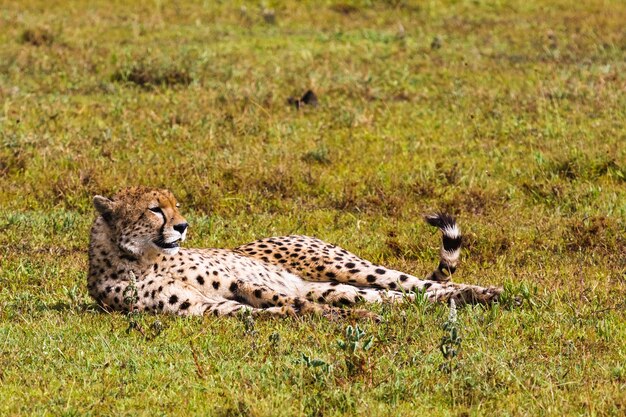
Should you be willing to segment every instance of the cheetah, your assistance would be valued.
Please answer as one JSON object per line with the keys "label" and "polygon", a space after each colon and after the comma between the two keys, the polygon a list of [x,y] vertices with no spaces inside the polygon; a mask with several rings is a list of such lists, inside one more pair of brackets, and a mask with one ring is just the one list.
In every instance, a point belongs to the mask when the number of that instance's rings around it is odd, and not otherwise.
{"label": "cheetah", "polygon": [[[330,318],[377,318],[366,309],[343,309],[360,302],[401,302],[414,299],[418,292],[431,301],[446,301],[454,299],[457,304],[470,303],[489,304],[497,299],[503,289],[451,283],[450,278],[457,265],[461,246],[461,233],[453,217],[442,214],[428,216],[426,220],[441,230],[443,235],[438,268],[425,279],[381,266],[360,258],[344,249],[310,236],[291,236],[266,238],[232,249],[189,249],[179,247],[187,236],[188,225],[173,194],[168,190],[143,187],[133,187],[122,190],[111,199],[98,195],[92,200],[98,215],[92,225],[89,249],[88,291],[102,308],[109,310],[196,315],[213,314],[219,316],[234,315],[247,310],[254,316],[292,316],[312,314]],[[130,305],[124,296],[130,284],[137,295]]]}

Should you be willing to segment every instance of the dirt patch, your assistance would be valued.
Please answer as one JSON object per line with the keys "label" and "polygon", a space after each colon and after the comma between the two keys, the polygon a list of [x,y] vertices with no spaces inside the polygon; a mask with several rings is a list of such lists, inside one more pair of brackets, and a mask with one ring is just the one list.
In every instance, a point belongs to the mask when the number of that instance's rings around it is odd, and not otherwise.
{"label": "dirt patch", "polygon": [[331,202],[330,207],[340,210],[345,210],[357,213],[363,212],[373,214],[383,213],[388,216],[392,217],[396,217],[400,215],[408,201],[405,196],[392,192],[387,192],[383,186],[373,181],[366,185],[354,183],[348,183],[344,186],[343,191],[340,195]]}
{"label": "dirt patch", "polygon": [[503,208],[506,204],[507,197],[498,191],[487,191],[477,188],[457,190],[454,194],[448,194],[438,200],[438,210],[454,215],[469,214],[477,216],[485,216],[494,211]]}
{"label": "dirt patch", "polygon": [[485,215],[491,212],[495,209],[502,209],[506,204],[507,197],[498,191],[486,191],[482,189],[474,188],[458,194],[456,197],[457,205],[462,213],[469,213],[480,216]]}
{"label": "dirt patch", "polygon": [[611,253],[626,253],[626,230],[613,219],[605,216],[596,216],[582,219],[572,219],[568,224],[564,235],[565,247],[571,251],[585,251],[590,250]]}
{"label": "dirt patch", "polygon": [[129,82],[144,88],[148,88],[156,86],[162,86],[189,85],[194,79],[187,70],[175,67],[161,68],[141,64],[130,68],[119,70],[113,74],[112,81],[119,82]]}
{"label": "dirt patch", "polygon": [[385,241],[385,244],[390,253],[394,256],[398,257],[402,257],[406,251],[406,247],[402,245],[398,238],[396,231],[388,231]]}
{"label": "dirt patch", "polygon": [[423,181],[417,180],[412,183],[408,185],[408,192],[422,198],[434,197],[438,195],[437,187],[433,182],[429,181]]}
{"label": "dirt patch", "polygon": [[245,190],[261,197],[266,200],[277,199],[281,200],[294,198],[298,195],[297,182],[293,174],[283,169],[276,168],[271,170],[254,175],[235,173],[231,172],[229,177],[223,176],[223,178],[229,182],[227,186],[230,189],[240,191]]}
{"label": "dirt patch", "polygon": [[513,244],[509,238],[503,235],[499,236],[479,236],[472,232],[465,232],[462,237],[462,246],[470,253],[470,257],[475,261],[479,263],[489,263],[494,261],[499,256],[501,256],[509,252]]}
{"label": "dirt patch", "polygon": [[526,181],[521,184],[522,191],[536,202],[550,205],[551,204],[562,201],[565,195],[565,188],[559,184],[554,184],[547,181],[536,181],[534,182]]}
{"label": "dirt patch", "polygon": [[548,162],[546,169],[547,173],[567,181],[584,180],[594,180],[607,175],[622,181],[626,181],[626,168],[621,165],[615,157],[604,155],[592,158],[584,156],[577,155],[567,158],[558,159]]}
{"label": "dirt patch", "polygon": [[22,153],[17,152],[6,156],[0,155],[0,175],[7,175],[22,172],[26,169],[27,164],[26,161],[28,158],[23,157]]}
{"label": "dirt patch", "polygon": [[55,37],[51,31],[46,28],[41,27],[39,28],[26,29],[22,34],[20,38],[22,43],[29,44],[35,46],[49,46],[54,43]]}
{"label": "dirt patch", "polygon": [[458,164],[454,163],[451,165],[442,162],[438,162],[435,167],[436,171],[445,184],[450,185],[457,185],[460,181],[463,174]]}

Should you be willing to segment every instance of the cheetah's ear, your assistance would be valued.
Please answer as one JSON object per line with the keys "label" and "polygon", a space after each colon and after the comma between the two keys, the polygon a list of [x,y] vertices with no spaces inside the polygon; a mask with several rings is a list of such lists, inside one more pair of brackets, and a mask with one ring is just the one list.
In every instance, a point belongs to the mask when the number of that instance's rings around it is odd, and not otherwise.
{"label": "cheetah's ear", "polygon": [[113,208],[113,201],[105,197],[98,195],[96,195],[93,200],[93,204],[96,209],[103,217],[107,221],[111,219]]}

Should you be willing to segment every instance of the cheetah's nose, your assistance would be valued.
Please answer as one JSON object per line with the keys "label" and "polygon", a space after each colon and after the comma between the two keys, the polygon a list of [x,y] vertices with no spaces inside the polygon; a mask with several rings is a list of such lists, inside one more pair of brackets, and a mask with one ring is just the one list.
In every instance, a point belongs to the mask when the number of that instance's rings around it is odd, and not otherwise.
{"label": "cheetah's nose", "polygon": [[173,229],[181,234],[183,234],[187,228],[188,227],[188,223],[181,223],[173,226]]}

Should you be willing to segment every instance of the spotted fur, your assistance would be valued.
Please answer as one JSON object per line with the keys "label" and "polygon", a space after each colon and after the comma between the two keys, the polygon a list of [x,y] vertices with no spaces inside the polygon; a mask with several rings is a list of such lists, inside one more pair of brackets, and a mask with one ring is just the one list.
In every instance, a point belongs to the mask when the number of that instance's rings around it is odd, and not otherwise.
{"label": "spotted fur", "polygon": [[[425,280],[369,262],[341,248],[308,236],[290,236],[266,238],[232,249],[187,249],[178,247],[187,234],[187,223],[180,213],[174,196],[168,190],[134,187],[122,191],[111,199],[100,196],[94,197],[94,205],[99,214],[92,226],[89,253],[88,287],[90,294],[103,308],[123,311],[131,308],[143,311],[184,315],[232,315],[244,309],[255,315],[286,316],[304,314],[315,314],[330,318],[363,317],[376,318],[368,310],[339,308],[361,302],[402,302],[415,296],[415,292],[423,292],[430,301],[443,301],[453,299],[458,303],[491,303],[501,292],[500,288],[475,286],[446,282],[456,266],[460,249],[460,232],[453,218],[445,215],[430,216],[426,220],[443,231],[440,266]],[[138,299],[131,307],[124,302],[124,294],[131,281],[135,276]]]}

